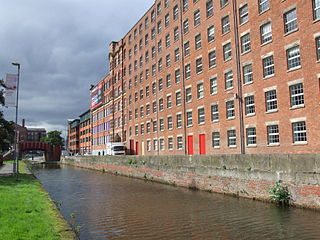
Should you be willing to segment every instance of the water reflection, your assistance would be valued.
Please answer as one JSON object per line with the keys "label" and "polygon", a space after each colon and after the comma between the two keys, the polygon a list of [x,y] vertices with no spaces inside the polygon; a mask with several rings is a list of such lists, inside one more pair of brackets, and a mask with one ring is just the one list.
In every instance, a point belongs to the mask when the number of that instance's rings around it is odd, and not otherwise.
{"label": "water reflection", "polygon": [[62,202],[61,212],[68,220],[71,213],[76,214],[76,224],[81,226],[81,239],[135,239],[160,240],[167,239],[180,240],[192,239],[196,240],[203,239],[221,239],[225,240],[236,239],[320,239],[320,214],[314,211],[292,208],[283,208],[261,202],[244,199],[239,199],[222,195],[196,191],[112,175],[104,174],[98,172],[67,167],[51,169],[41,168],[36,169],[35,173],[54,200]]}

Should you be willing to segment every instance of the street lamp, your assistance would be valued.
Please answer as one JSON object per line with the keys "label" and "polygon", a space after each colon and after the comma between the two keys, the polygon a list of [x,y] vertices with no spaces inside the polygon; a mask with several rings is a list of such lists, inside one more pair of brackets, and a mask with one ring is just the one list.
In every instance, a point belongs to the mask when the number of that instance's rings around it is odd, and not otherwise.
{"label": "street lamp", "polygon": [[18,146],[19,142],[17,138],[18,138],[18,104],[19,90],[19,86],[20,68],[20,64],[16,62],[12,62],[13,67],[14,66],[17,66],[18,70],[17,85],[16,102],[16,109],[15,126],[14,144],[14,150],[15,148],[14,155],[13,172],[14,174],[18,174],[18,156],[19,158],[18,150]]}

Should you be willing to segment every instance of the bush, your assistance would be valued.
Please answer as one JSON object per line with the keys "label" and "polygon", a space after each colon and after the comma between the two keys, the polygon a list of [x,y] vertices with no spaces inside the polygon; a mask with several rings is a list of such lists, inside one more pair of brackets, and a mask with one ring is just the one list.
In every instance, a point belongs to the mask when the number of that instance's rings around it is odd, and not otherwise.
{"label": "bush", "polygon": [[278,180],[275,185],[269,190],[267,191],[271,194],[270,199],[272,201],[274,201],[278,203],[278,204],[285,205],[289,205],[291,199],[289,191],[287,187],[288,186],[284,186],[281,184],[281,180]]}

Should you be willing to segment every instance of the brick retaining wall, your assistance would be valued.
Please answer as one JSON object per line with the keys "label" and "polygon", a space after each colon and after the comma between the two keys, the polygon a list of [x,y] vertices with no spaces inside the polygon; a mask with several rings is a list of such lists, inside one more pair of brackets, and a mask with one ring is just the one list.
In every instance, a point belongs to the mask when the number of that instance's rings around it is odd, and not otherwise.
{"label": "brick retaining wall", "polygon": [[268,200],[269,196],[267,190],[271,188],[277,180],[282,180],[283,184],[287,185],[291,195],[293,205],[320,209],[320,155],[314,154],[302,154],[300,155],[217,155],[195,156],[88,156],[67,157],[61,160],[63,163],[85,168],[100,170],[104,169],[105,172],[131,177],[144,179],[186,187],[193,188],[215,192],[236,195],[241,197],[252,198],[263,200]]}

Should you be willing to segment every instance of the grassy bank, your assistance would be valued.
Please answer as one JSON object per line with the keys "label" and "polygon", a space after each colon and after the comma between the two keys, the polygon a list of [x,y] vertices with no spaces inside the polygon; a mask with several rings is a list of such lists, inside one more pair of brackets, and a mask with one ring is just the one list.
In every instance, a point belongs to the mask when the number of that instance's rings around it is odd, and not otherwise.
{"label": "grassy bank", "polygon": [[20,173],[18,180],[14,176],[4,177],[0,177],[0,240],[33,240],[37,239],[46,240],[74,239],[72,231],[70,232],[66,223],[59,213],[47,194],[42,188],[40,182],[31,175],[26,174],[23,162],[20,166]]}

